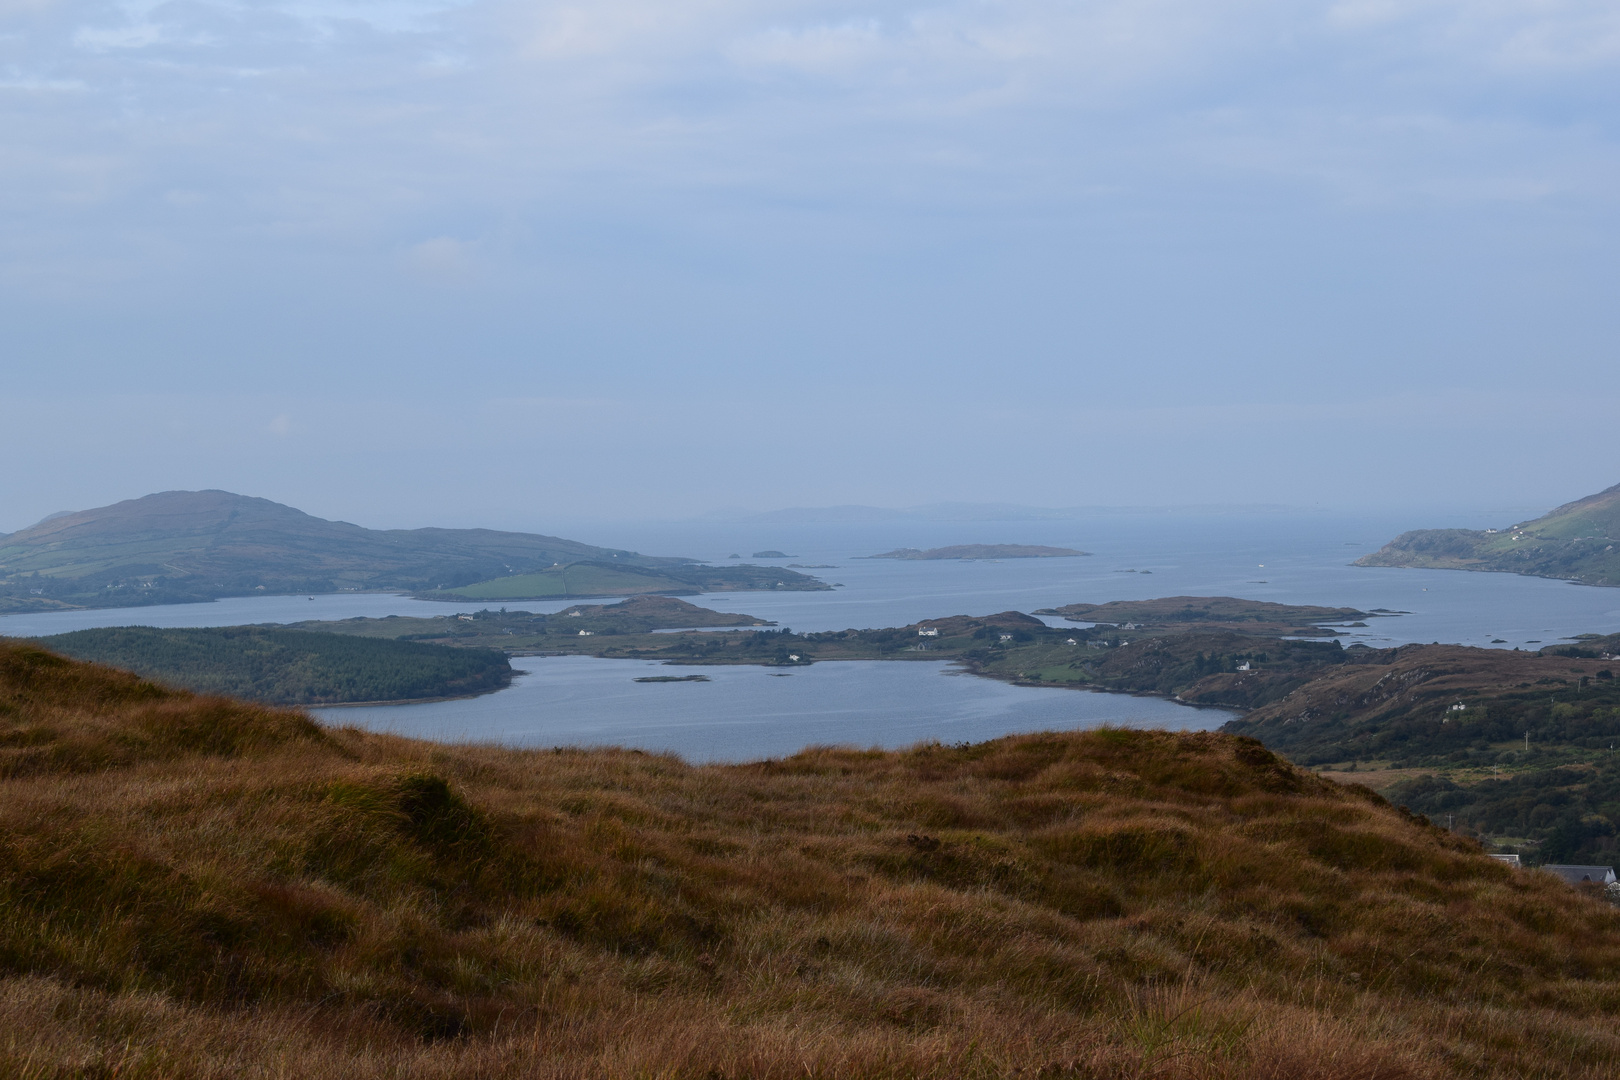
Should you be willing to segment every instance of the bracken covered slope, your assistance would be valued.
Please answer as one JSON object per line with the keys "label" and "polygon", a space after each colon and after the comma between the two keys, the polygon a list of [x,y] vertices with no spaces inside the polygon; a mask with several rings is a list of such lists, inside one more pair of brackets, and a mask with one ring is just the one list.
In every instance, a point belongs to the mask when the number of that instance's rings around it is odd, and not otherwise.
{"label": "bracken covered slope", "polygon": [[1620,1061],[1620,913],[1546,875],[1513,871],[1370,794],[1297,770],[1250,740],[1219,735],[1118,731],[1020,736],[979,745],[876,752],[813,750],[785,760],[705,768],[642,753],[449,747],[318,726],[300,714],[181,694],[21,645],[0,645],[0,1075],[22,1077],[993,1077],[1334,1078],[1609,1076]]}

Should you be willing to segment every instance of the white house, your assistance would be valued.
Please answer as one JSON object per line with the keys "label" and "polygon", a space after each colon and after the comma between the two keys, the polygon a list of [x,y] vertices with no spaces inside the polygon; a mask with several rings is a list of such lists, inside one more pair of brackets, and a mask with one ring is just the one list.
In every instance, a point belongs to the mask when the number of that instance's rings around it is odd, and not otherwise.
{"label": "white house", "polygon": [[937,628],[920,628],[918,631],[918,636],[923,637],[937,637],[939,633]]}

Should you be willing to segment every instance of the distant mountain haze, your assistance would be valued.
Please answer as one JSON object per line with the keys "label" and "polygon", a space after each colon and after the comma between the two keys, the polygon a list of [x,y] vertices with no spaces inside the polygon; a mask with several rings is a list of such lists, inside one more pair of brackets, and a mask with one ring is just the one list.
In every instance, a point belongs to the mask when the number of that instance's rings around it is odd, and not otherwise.
{"label": "distant mountain haze", "polygon": [[1356,561],[1358,566],[1445,568],[1502,572],[1567,579],[1590,585],[1620,586],[1620,483],[1593,495],[1567,503],[1538,518],[1502,529],[1430,529],[1405,532],[1381,549]]}
{"label": "distant mountain haze", "polygon": [[[0,610],[38,610],[59,606],[121,606],[206,600],[228,595],[355,590],[433,591],[465,587],[508,575],[532,573],[584,563],[624,568],[657,586],[633,591],[700,591],[719,570],[693,577],[696,559],[654,557],[544,535],[477,529],[372,530],[346,522],[326,520],[269,500],[215,490],[163,492],[99,508],[54,516],[0,540]],[[785,587],[825,587],[811,578],[780,570]]]}

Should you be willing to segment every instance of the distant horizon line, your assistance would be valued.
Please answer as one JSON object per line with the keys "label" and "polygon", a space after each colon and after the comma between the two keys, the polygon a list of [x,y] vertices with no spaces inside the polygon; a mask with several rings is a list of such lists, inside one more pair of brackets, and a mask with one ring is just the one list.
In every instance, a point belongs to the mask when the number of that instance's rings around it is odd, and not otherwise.
{"label": "distant horizon line", "polygon": [[977,521],[1068,520],[1101,514],[1201,513],[1208,514],[1272,514],[1328,512],[1325,507],[1270,503],[1193,503],[1043,507],[1016,504],[946,501],[897,508],[857,504],[789,507],[766,511],[717,509],[683,520],[696,523],[851,524],[899,521],[968,522]]}
{"label": "distant horizon line", "polygon": [[[1099,516],[1195,515],[1218,516],[1262,515],[1271,516],[1340,513],[1421,513],[1438,517],[1460,513],[1517,519],[1517,515],[1540,515],[1550,506],[1485,508],[1432,505],[1427,507],[1332,507],[1320,503],[1308,505],[1270,502],[1230,503],[1087,504],[1062,507],[1045,507],[996,502],[940,501],[896,508],[854,503],[814,506],[794,506],[761,511],[733,507],[717,508],[687,516],[600,516],[589,513],[560,513],[545,529],[574,525],[645,524],[692,525],[759,524],[776,526],[918,522],[939,523],[1070,521]],[[484,528],[499,531],[530,531],[537,526],[440,524],[433,526],[383,525],[363,528]],[[86,512],[80,509],[54,512],[15,531],[24,531],[56,518]],[[197,489],[237,494],[220,488]],[[0,539],[15,534],[0,529]],[[352,523],[347,516],[330,520]],[[247,496],[280,502],[265,496]],[[290,503],[281,504],[308,513]]]}

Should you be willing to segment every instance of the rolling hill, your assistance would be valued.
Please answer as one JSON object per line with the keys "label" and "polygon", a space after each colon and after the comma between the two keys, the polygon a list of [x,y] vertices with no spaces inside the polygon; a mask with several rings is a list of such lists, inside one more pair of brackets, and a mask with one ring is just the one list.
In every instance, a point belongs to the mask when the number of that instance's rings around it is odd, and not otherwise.
{"label": "rolling hill", "polygon": [[1590,585],[1620,586],[1620,484],[1559,507],[1542,517],[1500,530],[1432,529],[1405,532],[1378,551],[1357,560],[1358,566],[1435,568],[1504,572],[1567,579]]}
{"label": "rolling hill", "polygon": [[[625,592],[699,592],[753,580],[744,568],[707,568],[690,559],[650,557],[549,536],[481,529],[376,530],[313,516],[273,501],[220,491],[170,491],[86,511],[58,515],[0,539],[0,611],[68,605],[103,607],[198,601],[233,595],[354,590],[395,590],[429,594],[584,563],[643,577],[654,571],[659,587],[626,588]],[[825,588],[815,579],[789,571],[771,571],[772,579],[794,588]],[[596,593],[574,590],[565,595],[619,595],[619,589]]]}

